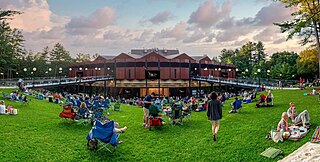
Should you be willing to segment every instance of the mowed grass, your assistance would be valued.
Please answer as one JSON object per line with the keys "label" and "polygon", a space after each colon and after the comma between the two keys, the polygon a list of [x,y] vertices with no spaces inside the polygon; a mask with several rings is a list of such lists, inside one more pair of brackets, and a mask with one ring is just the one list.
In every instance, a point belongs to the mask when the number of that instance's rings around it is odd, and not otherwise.
{"label": "mowed grass", "polygon": [[[111,112],[110,118],[113,119],[122,126],[127,126],[128,130],[120,135],[120,139],[124,142],[118,146],[116,153],[109,153],[105,150],[97,152],[88,150],[86,136],[92,126],[79,125],[69,120],[60,119],[58,115],[63,109],[58,105],[42,101],[29,97],[32,101],[27,106],[6,100],[6,105],[10,103],[19,109],[19,114],[15,116],[9,115],[0,115],[0,146],[1,150],[0,157],[0,161],[273,161],[279,160],[281,158],[271,159],[265,158],[259,155],[267,148],[274,147],[283,150],[286,156],[304,144],[309,141],[317,125],[319,125],[319,112],[320,106],[317,96],[303,96],[303,92],[309,92],[310,90],[278,90],[273,92],[275,99],[275,106],[271,108],[254,108],[254,103],[244,105],[243,109],[237,114],[229,114],[231,99],[226,103],[223,109],[223,117],[217,138],[218,142],[213,142],[211,131],[211,124],[207,119],[205,112],[193,112],[190,121],[184,119],[184,125],[178,125],[173,127],[169,124],[165,124],[162,130],[153,129],[150,131],[142,127],[142,117],[143,113],[141,108],[133,106],[121,105],[121,112]],[[272,126],[276,126],[281,117],[282,112],[287,110],[291,101],[294,101],[298,112],[307,109],[311,116],[312,127],[307,136],[298,141],[286,141],[282,143],[275,143],[271,140],[265,139],[265,137]],[[165,118],[166,123],[169,123],[167,118]],[[8,90],[2,90],[8,92]]]}

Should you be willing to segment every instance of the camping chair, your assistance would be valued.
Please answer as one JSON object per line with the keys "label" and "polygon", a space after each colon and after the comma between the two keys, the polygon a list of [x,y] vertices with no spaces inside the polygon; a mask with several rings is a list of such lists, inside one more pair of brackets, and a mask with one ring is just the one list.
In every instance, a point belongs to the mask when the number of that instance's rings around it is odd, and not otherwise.
{"label": "camping chair", "polygon": [[69,118],[73,120],[75,116],[75,114],[76,114],[72,108],[72,105],[70,104],[66,104],[64,105],[63,106],[63,111],[58,115],[62,118],[66,118],[65,119]]}
{"label": "camping chair", "polygon": [[60,102],[59,98],[55,98],[55,102],[53,103],[58,104],[60,103]]}
{"label": "camping chair", "polygon": [[[172,119],[171,124],[174,125],[177,123],[180,123],[178,124],[183,125],[183,121],[182,120],[184,116],[182,114],[182,106],[179,104],[174,104],[172,108],[171,121]],[[178,122],[175,122],[175,119],[178,119]]]}
{"label": "camping chair", "polygon": [[92,123],[95,121],[103,121],[107,119],[105,115],[104,117],[103,110],[102,108],[96,108],[92,113],[92,120],[91,118]]}
{"label": "camping chair", "polygon": [[76,102],[76,106],[80,108],[81,102],[79,99],[76,99],[75,102]]}
{"label": "camping chair", "polygon": [[191,118],[191,114],[192,110],[190,106],[187,106],[187,109],[183,110],[182,108],[182,114],[183,118],[185,116],[187,116],[187,119],[190,120]]}
{"label": "camping chair", "polygon": [[239,110],[237,111],[241,110],[242,106],[242,101],[241,100],[237,100],[235,104],[235,110]]}
{"label": "camping chair", "polygon": [[90,100],[86,100],[84,101],[86,105],[89,109],[93,106],[92,105],[89,101]]}
{"label": "camping chair", "polygon": [[158,108],[158,107],[154,105],[150,105],[149,110],[149,118],[150,124],[148,125],[150,125],[149,129],[150,131],[152,126],[159,127],[161,130],[162,126],[162,116],[157,113],[161,112]]}
{"label": "camping chair", "polygon": [[116,111],[120,111],[120,103],[118,102],[116,102],[113,107],[113,110]]}
{"label": "camping chair", "polygon": [[[108,147],[109,147],[109,145],[113,147],[113,152],[115,152],[117,147],[118,143],[119,134],[116,134],[114,131],[114,122],[113,120],[103,124],[103,123],[99,121],[95,121],[94,126],[88,134],[86,138],[88,141],[88,148],[91,149],[96,150],[98,147],[98,141],[101,141],[102,146],[96,151],[98,151],[102,149],[106,149],[107,151],[112,152]],[[92,142],[94,146],[92,147],[91,148]]]}
{"label": "camping chair", "polygon": [[91,116],[89,110],[86,108],[82,108],[78,110],[74,118],[74,120],[84,119],[86,119],[79,123],[82,124],[86,125],[88,124],[90,120],[88,120]]}
{"label": "camping chair", "polygon": [[26,95],[25,94],[22,98],[22,104],[24,105],[28,105],[29,103]]}
{"label": "camping chair", "polygon": [[3,92],[2,92],[4,100],[5,99],[10,99],[9,95]]}

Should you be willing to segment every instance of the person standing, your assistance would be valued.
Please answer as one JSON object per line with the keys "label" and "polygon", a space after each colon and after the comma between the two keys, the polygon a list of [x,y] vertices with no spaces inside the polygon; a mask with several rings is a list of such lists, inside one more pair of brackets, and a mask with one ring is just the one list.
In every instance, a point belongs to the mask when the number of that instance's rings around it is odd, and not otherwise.
{"label": "person standing", "polygon": [[144,99],[143,102],[144,100],[143,104],[143,108],[144,116],[143,115],[144,124],[145,128],[149,128],[148,122],[149,112],[149,108],[152,103],[153,98],[155,95],[154,91],[153,93],[152,91],[151,95],[147,95]]}
{"label": "person standing", "polygon": [[300,76],[300,81],[299,79],[300,85],[300,89],[304,88],[302,87],[303,81],[301,77]]}
{"label": "person standing", "polygon": [[217,100],[218,95],[214,92],[213,92],[209,95],[209,99],[211,100],[208,101],[207,114],[208,120],[210,120],[212,124],[212,128],[213,140],[215,141],[217,140],[216,135],[219,129],[220,125],[220,119],[222,119],[222,109],[221,102]]}

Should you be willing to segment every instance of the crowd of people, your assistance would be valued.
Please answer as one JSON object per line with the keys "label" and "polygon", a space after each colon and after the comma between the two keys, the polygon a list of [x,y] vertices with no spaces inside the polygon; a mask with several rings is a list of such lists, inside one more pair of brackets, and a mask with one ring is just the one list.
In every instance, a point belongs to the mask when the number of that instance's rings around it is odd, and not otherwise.
{"label": "crowd of people", "polygon": [[[77,121],[81,118],[87,118],[91,115],[89,112],[93,110],[94,105],[99,104],[99,107],[109,108],[109,103],[116,102],[141,107],[143,111],[143,125],[145,128],[149,128],[149,117],[150,113],[149,109],[151,105],[156,106],[158,110],[164,114],[169,110],[178,105],[181,107],[182,111],[192,111],[196,112],[205,111],[209,120],[211,121],[212,131],[212,137],[215,142],[217,139],[217,135],[220,125],[220,121],[222,118],[222,107],[226,100],[233,97],[234,99],[231,105],[231,109],[230,113],[236,113],[238,109],[242,107],[241,103],[251,103],[256,99],[257,93],[255,90],[251,91],[244,91],[238,94],[225,92],[223,93],[217,93],[213,92],[200,98],[192,96],[191,97],[187,96],[183,97],[179,96],[165,97],[160,98],[153,93],[146,95],[144,99],[139,97],[129,98],[122,98],[104,97],[100,95],[76,94],[72,94],[65,92],[61,93],[57,93],[44,89],[34,90],[22,89],[24,93],[20,91],[14,91],[5,97],[11,100],[20,102],[27,101],[27,95],[32,95],[39,99],[59,104],[71,103],[74,106],[78,107],[75,112],[74,120]],[[277,129],[278,131],[282,130],[285,132],[291,131],[287,128],[290,126],[288,119],[290,119],[293,124],[297,124],[302,123],[303,127],[310,127],[310,117],[308,111],[304,110],[299,115],[296,110],[293,102],[291,102],[290,107],[287,111],[282,113],[282,117],[278,124]],[[270,90],[266,90],[266,95],[260,92],[260,100],[256,103],[256,107],[266,107],[273,106],[273,99],[274,97]],[[4,101],[0,101],[0,114],[9,114],[13,113],[12,105],[5,106]],[[119,128],[119,124],[117,122],[113,130],[117,133],[125,132],[128,127]],[[110,118],[106,117],[101,120],[104,124],[110,122]],[[81,111],[87,112],[85,117],[76,113]],[[317,94],[316,89],[312,89],[312,94]]]}

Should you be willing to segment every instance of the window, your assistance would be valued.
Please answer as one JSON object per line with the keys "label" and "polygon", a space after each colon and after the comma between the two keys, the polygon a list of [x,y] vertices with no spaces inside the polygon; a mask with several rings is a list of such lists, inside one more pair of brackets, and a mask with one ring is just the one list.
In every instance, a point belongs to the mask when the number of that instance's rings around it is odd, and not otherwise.
{"label": "window", "polygon": [[132,78],[131,77],[131,69],[128,69],[128,79]]}
{"label": "window", "polygon": [[177,70],[175,68],[174,71],[174,79],[178,78],[176,76],[176,74]]}

